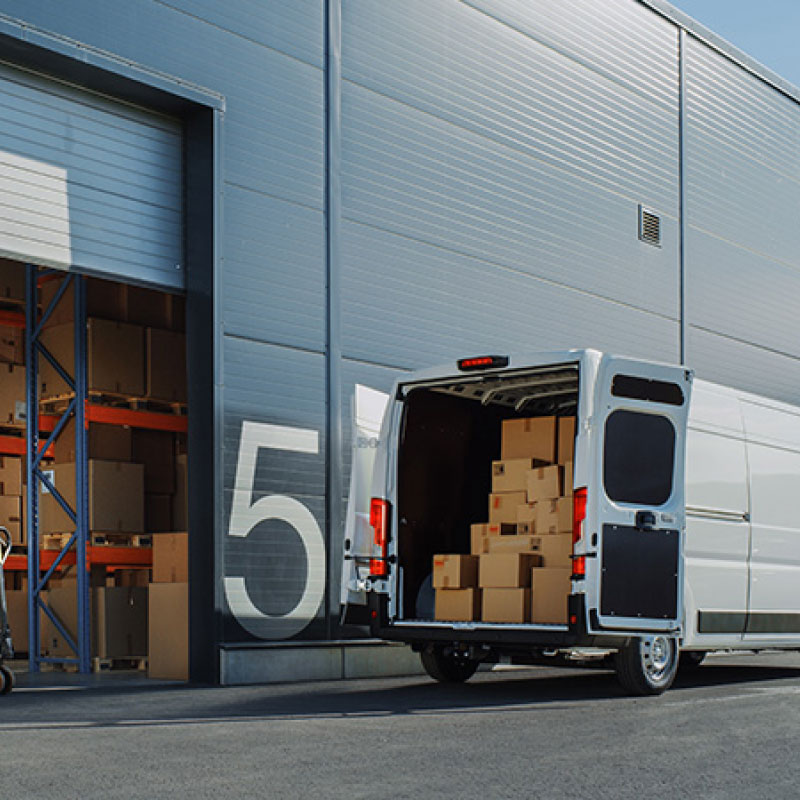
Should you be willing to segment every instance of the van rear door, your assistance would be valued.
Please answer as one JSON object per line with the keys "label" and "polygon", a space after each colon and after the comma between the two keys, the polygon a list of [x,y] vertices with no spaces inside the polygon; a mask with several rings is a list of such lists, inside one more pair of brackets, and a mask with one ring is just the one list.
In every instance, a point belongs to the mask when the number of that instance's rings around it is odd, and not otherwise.
{"label": "van rear door", "polygon": [[585,531],[587,552],[596,556],[586,561],[588,624],[591,632],[622,631],[638,636],[659,631],[680,632],[683,613],[683,567],[682,552],[685,527],[685,448],[692,375],[691,370],[604,355],[598,367],[592,428],[596,431]]}

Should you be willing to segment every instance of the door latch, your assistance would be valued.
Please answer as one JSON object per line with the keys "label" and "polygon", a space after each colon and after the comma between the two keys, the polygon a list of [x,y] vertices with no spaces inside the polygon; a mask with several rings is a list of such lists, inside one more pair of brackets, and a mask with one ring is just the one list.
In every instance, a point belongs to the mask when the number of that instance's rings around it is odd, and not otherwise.
{"label": "door latch", "polygon": [[645,531],[650,531],[654,529],[656,525],[656,516],[654,512],[645,510],[636,512],[634,526],[636,530]]}

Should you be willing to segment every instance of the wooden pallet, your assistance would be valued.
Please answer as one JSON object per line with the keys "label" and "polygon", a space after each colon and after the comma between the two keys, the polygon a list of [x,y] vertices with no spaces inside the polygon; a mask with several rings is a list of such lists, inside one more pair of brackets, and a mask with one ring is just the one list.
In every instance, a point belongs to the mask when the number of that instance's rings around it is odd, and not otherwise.
{"label": "wooden pallet", "polygon": [[[90,533],[89,545],[93,547],[147,548],[152,546],[152,536],[148,534]],[[60,550],[65,547],[72,534],[68,533],[51,533],[40,535],[40,548],[44,550]]]}
{"label": "wooden pallet", "polygon": [[[156,398],[91,390],[87,392],[90,403],[100,405],[137,411],[149,411],[179,415],[187,415],[187,403],[160,400]],[[41,399],[40,404],[40,410],[44,413],[62,413],[67,407],[76,394],[69,392]]]}
{"label": "wooden pallet", "polygon": [[140,657],[106,658],[93,657],[92,662],[92,671],[96,673],[103,671],[129,670],[146,671],[148,661],[145,655]]}
{"label": "wooden pallet", "polygon": [[19,437],[23,437],[25,435],[26,427],[25,421],[17,422],[7,420],[0,422],[0,435],[7,435]]}

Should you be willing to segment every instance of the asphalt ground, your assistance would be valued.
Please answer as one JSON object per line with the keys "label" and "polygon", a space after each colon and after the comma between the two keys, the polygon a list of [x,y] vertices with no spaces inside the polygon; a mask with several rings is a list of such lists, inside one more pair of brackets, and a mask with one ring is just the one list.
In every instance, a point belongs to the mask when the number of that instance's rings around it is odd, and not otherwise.
{"label": "asphalt ground", "polygon": [[610,672],[537,668],[480,673],[465,685],[444,686],[422,677],[225,688],[150,684],[137,678],[101,680],[90,686],[76,677],[21,676],[15,692],[0,699],[0,798],[260,797],[265,798],[559,798],[800,798],[800,654],[711,656],[700,669],[680,675],[674,687],[659,698],[626,698]]}

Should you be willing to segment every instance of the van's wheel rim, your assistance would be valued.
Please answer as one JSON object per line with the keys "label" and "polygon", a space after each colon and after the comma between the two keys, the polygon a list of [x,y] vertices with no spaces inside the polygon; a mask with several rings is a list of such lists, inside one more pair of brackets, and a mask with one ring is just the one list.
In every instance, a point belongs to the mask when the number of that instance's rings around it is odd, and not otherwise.
{"label": "van's wheel rim", "polygon": [[643,668],[649,679],[654,683],[658,683],[666,677],[670,669],[672,658],[672,645],[670,639],[664,636],[657,636],[653,637],[646,637],[641,640],[641,655]]}

